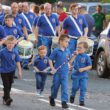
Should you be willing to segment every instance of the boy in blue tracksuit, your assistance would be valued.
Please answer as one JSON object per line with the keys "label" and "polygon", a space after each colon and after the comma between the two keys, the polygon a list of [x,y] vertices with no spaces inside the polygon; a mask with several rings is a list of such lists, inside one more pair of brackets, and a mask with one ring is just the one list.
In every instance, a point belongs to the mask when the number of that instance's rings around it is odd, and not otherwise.
{"label": "boy in blue tracksuit", "polygon": [[13,100],[12,99],[10,96],[10,92],[11,90],[13,80],[13,76],[15,72],[15,71],[17,65],[18,71],[18,77],[20,80],[21,76],[21,71],[20,60],[19,56],[17,52],[13,50],[15,44],[14,40],[15,41],[14,37],[12,36],[8,36],[6,40],[6,48],[3,48],[0,52],[0,61],[1,59],[0,66],[0,72],[3,84],[4,89],[3,87],[4,94],[3,99],[3,104],[7,104],[5,105],[9,106]]}
{"label": "boy in blue tracksuit", "polygon": [[[68,108],[67,101],[68,103],[68,62],[67,64],[69,57],[70,59],[70,51],[66,48],[68,47],[69,37],[66,35],[61,35],[59,39],[59,41],[60,47],[55,49],[52,53],[49,58],[50,59],[49,64],[50,62],[50,66],[52,70],[53,75],[54,73],[53,79],[53,83],[51,89],[51,96],[49,97],[50,103],[51,106],[55,106],[55,102],[54,99],[57,98],[58,88],[59,90],[60,84],[61,86],[61,94],[62,108]],[[53,67],[53,62],[52,64],[53,60],[55,62],[54,65]],[[65,62],[67,63],[64,63]]]}
{"label": "boy in blue tracksuit", "polygon": [[72,76],[72,90],[70,98],[70,102],[73,103],[74,103],[74,99],[77,91],[78,91],[79,88],[80,90],[79,105],[82,106],[86,105],[84,104],[85,98],[85,94],[87,89],[88,73],[88,69],[89,71],[92,67],[92,65],[90,57],[85,53],[87,48],[88,48],[88,44],[85,42],[81,42],[78,44],[77,51],[78,53],[76,57],[73,66],[74,64],[74,68],[73,70],[71,78]]}
{"label": "boy in blue tracksuit", "polygon": [[43,45],[41,45],[38,49],[38,53],[39,53],[38,57],[34,60],[34,68],[36,72],[36,83],[37,95],[43,96],[42,95],[42,93],[44,89],[46,79],[49,68],[50,70],[49,62],[49,58],[46,56],[47,52],[47,48]]}

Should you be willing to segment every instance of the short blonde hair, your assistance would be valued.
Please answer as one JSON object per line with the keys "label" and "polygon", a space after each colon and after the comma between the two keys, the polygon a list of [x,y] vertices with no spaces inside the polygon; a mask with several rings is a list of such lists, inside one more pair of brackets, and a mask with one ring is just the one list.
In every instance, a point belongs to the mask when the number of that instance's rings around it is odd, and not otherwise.
{"label": "short blonde hair", "polygon": [[14,36],[10,35],[8,37],[7,35],[6,42],[6,43],[9,42],[11,42],[15,40]]}
{"label": "short blonde hair", "polygon": [[86,50],[88,47],[88,43],[83,41],[81,42],[79,42],[78,45],[83,45],[83,46]]}
{"label": "short blonde hair", "polygon": [[38,52],[41,50],[47,50],[46,46],[42,45],[38,47]]}
{"label": "short blonde hair", "polygon": [[44,9],[45,9],[49,6],[53,7],[52,6],[51,4],[47,2],[47,3],[44,4]]}

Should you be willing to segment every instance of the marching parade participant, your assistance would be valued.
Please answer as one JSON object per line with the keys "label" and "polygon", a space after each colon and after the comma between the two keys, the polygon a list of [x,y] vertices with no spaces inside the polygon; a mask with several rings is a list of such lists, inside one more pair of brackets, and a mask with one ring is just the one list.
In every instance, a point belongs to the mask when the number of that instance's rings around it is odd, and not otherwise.
{"label": "marching parade participant", "polygon": [[75,4],[71,4],[70,9],[71,9],[72,15],[68,16],[64,21],[63,25],[62,29],[63,28],[61,33],[64,33],[65,30],[69,31],[68,32],[69,38],[70,36],[69,48],[72,54],[76,49],[77,41],[77,39],[81,36],[87,36],[88,31],[88,27],[87,23],[85,19],[82,15],[78,14],[78,4],[74,3]]}
{"label": "marching parade participant", "polygon": [[[52,6],[50,3],[46,3],[44,4],[45,14],[41,15],[39,18],[36,28],[37,31],[36,36],[38,39],[38,46],[37,44],[38,48],[40,45],[45,45],[47,48],[47,55],[49,56],[51,52],[52,38],[57,35],[55,34],[58,33],[58,36],[60,34],[59,23],[58,19],[56,15],[52,13],[52,8],[51,10]],[[39,35],[40,33],[40,37]]]}
{"label": "marching parade participant", "polygon": [[91,58],[85,53],[88,47],[88,45],[86,41],[84,42],[82,42],[82,41],[78,43],[77,50],[77,54],[73,65],[73,69],[71,77],[72,79],[72,89],[70,98],[70,102],[73,103],[74,103],[75,95],[76,97],[76,92],[80,89],[79,105],[82,106],[86,105],[85,104],[85,96],[87,88],[88,74],[88,69],[89,71],[92,67],[92,65]]}
{"label": "marching parade participant", "polygon": [[15,39],[14,37],[10,35],[11,36],[7,36],[7,39],[5,45],[6,43],[6,48],[5,48],[0,51],[0,57],[1,63],[0,68],[0,72],[3,84],[3,93],[4,91],[3,100],[3,104],[8,105],[6,106],[10,106],[13,100],[10,96],[11,89],[12,87],[13,78],[15,71],[17,65],[18,71],[18,78],[21,79],[21,72],[20,59],[18,53],[16,53],[13,49],[15,45]]}
{"label": "marching parade participant", "polygon": [[2,8],[2,4],[0,4],[0,25],[3,25],[4,21],[5,14]]}
{"label": "marching parade participant", "polygon": [[[69,36],[67,35],[61,35],[59,39],[59,44],[60,46],[53,51],[49,58],[50,59],[49,63],[50,61],[50,66],[52,70],[53,75],[54,73],[53,79],[53,83],[51,89],[51,96],[49,97],[50,103],[51,106],[55,106],[55,100],[57,97],[58,91],[61,84],[61,96],[62,108],[68,108],[67,101],[68,103],[68,74],[69,70],[68,67],[68,63],[66,63],[60,68],[59,68],[65,61],[69,61],[68,60],[70,57],[70,52],[68,48],[67,50],[69,40]],[[55,61],[54,67],[53,65],[53,61]],[[58,67],[59,69],[57,70]]]}
{"label": "marching parade participant", "polygon": [[35,29],[36,30],[37,23],[39,18],[39,7],[40,6],[36,5],[34,7],[34,12],[36,16],[33,23],[32,28],[32,29],[35,34],[36,37]]}
{"label": "marching parade participant", "polygon": [[35,14],[31,12],[30,11],[28,2],[24,2],[23,5],[23,11],[22,16],[23,16],[25,20],[26,26],[28,33],[29,34],[31,34],[33,32],[32,29],[32,25],[35,18]]}
{"label": "marching parade participant", "polygon": [[45,10],[44,12],[44,4],[41,4],[40,7],[40,15],[44,14]]}
{"label": "marching parade participant", "polygon": [[13,18],[14,17],[13,25],[18,27],[20,31],[24,33],[25,37],[28,39],[27,37],[28,35],[25,23],[25,20],[22,15],[18,13],[18,4],[15,2],[14,1],[11,5],[12,13]]}
{"label": "marching parade participant", "polygon": [[[14,36],[16,40],[20,38],[20,37],[24,37],[22,32],[20,31],[18,27],[14,26],[13,27],[13,23],[14,19],[12,15],[8,15],[6,16],[5,17],[5,23],[4,30],[6,34],[6,36],[11,35],[13,35]],[[17,44],[17,41],[16,42]]]}
{"label": "marching parade participant", "polygon": [[20,15],[23,11],[23,4],[24,3],[20,2],[18,4],[18,10],[19,8],[18,12]]}
{"label": "marching parade participant", "polygon": [[47,49],[44,45],[40,45],[42,46],[38,47],[38,55],[36,59],[35,57],[34,64],[34,68],[36,72],[35,74],[36,78],[36,83],[37,95],[44,96],[42,94],[44,90],[45,82],[47,77],[48,71],[50,68],[49,63],[49,59],[46,55],[47,53]]}

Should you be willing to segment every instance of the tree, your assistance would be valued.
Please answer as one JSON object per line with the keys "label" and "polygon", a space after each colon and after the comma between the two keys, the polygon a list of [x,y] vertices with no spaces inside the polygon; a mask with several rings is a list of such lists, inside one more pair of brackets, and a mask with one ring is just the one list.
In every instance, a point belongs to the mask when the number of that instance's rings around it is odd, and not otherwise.
{"label": "tree", "polygon": [[106,3],[110,2],[110,0],[102,0],[102,2],[108,2]]}

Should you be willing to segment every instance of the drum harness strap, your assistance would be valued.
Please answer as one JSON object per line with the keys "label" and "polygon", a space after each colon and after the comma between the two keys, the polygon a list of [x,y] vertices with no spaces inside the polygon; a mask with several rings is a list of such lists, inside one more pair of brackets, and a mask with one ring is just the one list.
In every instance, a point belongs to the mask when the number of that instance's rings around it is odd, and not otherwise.
{"label": "drum harness strap", "polygon": [[80,28],[73,17],[70,15],[70,18],[76,27],[77,30],[80,34],[82,37],[82,32]]}
{"label": "drum harness strap", "polygon": [[31,32],[32,32],[32,27],[28,19],[23,12],[22,15],[26,21],[29,27]]}
{"label": "drum harness strap", "polygon": [[50,21],[46,15],[45,13],[44,16],[51,29],[53,33],[54,37],[56,34],[56,33]]}

